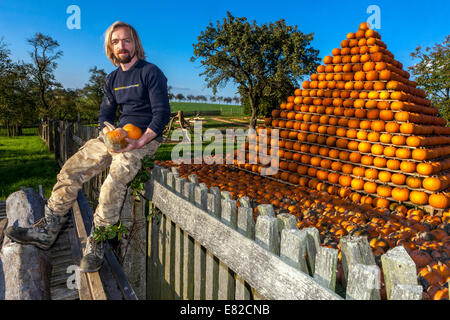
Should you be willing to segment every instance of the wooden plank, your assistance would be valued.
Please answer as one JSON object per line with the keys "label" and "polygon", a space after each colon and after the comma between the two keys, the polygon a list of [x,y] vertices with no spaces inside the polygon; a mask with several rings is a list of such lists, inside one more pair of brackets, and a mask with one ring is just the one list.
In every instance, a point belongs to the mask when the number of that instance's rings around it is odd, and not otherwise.
{"label": "wooden plank", "polygon": [[[403,246],[398,246],[389,250],[381,256],[382,270],[383,272],[387,298],[390,300],[391,298],[392,289],[397,285],[401,285],[418,286],[416,266],[415,262],[411,258]],[[397,291],[397,298],[398,296],[404,287],[399,287],[400,290]],[[405,299],[411,295],[407,293]]]}
{"label": "wooden plank", "polygon": [[165,244],[166,252],[165,256],[164,277],[165,281],[167,284],[167,299],[172,300],[174,299],[174,276],[175,270],[174,266],[175,254],[175,225],[167,218],[165,227],[166,237]]}
{"label": "wooden plank", "polygon": [[[219,261],[218,289],[218,300],[229,300],[234,299],[235,295],[235,283],[234,274],[223,261]],[[237,228],[237,211],[236,200],[222,199],[221,204],[221,221],[224,225],[234,230],[238,229]]]}
{"label": "wooden plank", "polygon": [[[161,221],[160,222],[159,216],[153,216],[149,222],[149,238],[148,245],[149,249],[148,254],[148,264],[149,268],[148,272],[150,278],[148,282],[149,283],[148,296],[149,299],[154,300],[159,299],[161,295],[161,280],[159,271],[160,269],[158,257],[159,257],[159,229]],[[152,210],[152,207],[149,208]]]}
{"label": "wooden plank", "polygon": [[[206,288],[206,250],[198,241],[194,241],[194,300],[205,300]],[[203,210],[207,210],[207,201],[208,189],[204,183],[194,186],[194,201],[197,206]],[[191,178],[195,181],[197,179]]]}
{"label": "wooden plank", "polygon": [[[76,231],[73,227],[68,233],[71,246],[72,256],[76,265],[79,265],[82,257],[81,247],[80,246]],[[89,289],[87,274],[83,272],[79,272],[79,281],[78,294],[80,300],[94,300]]]}
{"label": "wooden plank", "polygon": [[158,182],[153,180],[153,188],[152,201],[158,208],[188,234],[192,235],[195,239],[259,292],[268,299],[282,299],[343,300],[340,296],[328,289],[324,288],[318,284],[310,277],[283,262],[275,255],[269,252],[253,241],[247,238],[235,230],[226,226],[203,210],[170,191]]}
{"label": "wooden plank", "polygon": [[218,283],[219,265],[219,261],[211,252],[207,250],[206,253],[206,269],[205,300],[218,300]]}
{"label": "wooden plank", "polygon": [[206,249],[202,246],[200,242],[194,240],[194,300],[205,300],[206,286]]}
{"label": "wooden plank", "polygon": [[168,285],[164,277],[165,254],[166,254],[165,248],[166,240],[165,228],[167,220],[167,217],[163,214],[161,217],[158,233],[159,233],[158,240],[158,246],[157,269],[157,273],[161,280],[161,288],[160,295],[159,299],[165,300],[168,299]]}
{"label": "wooden plank", "polygon": [[[211,252],[207,250],[206,253],[206,279],[205,300],[218,300],[218,289],[219,261]],[[220,220],[221,212],[221,196],[219,188],[215,187],[211,187],[207,196],[207,212],[212,216]]]}
{"label": "wooden plank", "polygon": [[[183,293],[183,254],[184,250],[183,243],[184,245],[183,236],[183,230],[177,225],[175,225],[175,229],[174,262],[174,299],[178,300],[182,299]],[[184,196],[184,189],[185,179],[177,176],[175,178],[175,192],[182,197]]]}
{"label": "wooden plank", "polygon": [[[89,289],[91,293],[93,300],[105,300],[107,299],[99,273],[100,272],[94,272],[90,273],[85,273],[87,274]],[[88,236],[82,218],[79,206],[77,201],[75,201],[72,208],[73,210],[74,221],[76,226],[78,237],[81,243],[81,247],[84,249],[85,248]]]}
{"label": "wooden plank", "polygon": [[336,249],[324,247],[320,247],[315,260],[315,266],[314,279],[326,287],[335,292],[336,278],[337,268],[338,254],[338,250]]}
{"label": "wooden plank", "polygon": [[174,258],[174,299],[179,301],[182,297],[183,289],[183,248],[183,233],[180,227],[176,224],[175,231],[175,235]]}
{"label": "wooden plank", "polygon": [[[111,249],[108,242],[106,242],[105,249],[105,263],[108,263],[111,271],[116,281],[117,285],[121,292],[120,292],[125,300],[137,300],[137,297],[125,274],[114,253]],[[92,210],[90,207],[87,199],[80,189],[77,200],[79,205],[84,224],[87,232],[89,232],[92,226],[93,216]]]}
{"label": "wooden plank", "polygon": [[[253,217],[253,211],[250,206],[241,205],[238,209],[237,224],[237,228],[236,230],[244,236],[252,240],[254,239],[255,235],[255,225]],[[249,300],[251,297],[251,290],[250,286],[246,283],[244,279],[237,274],[235,274],[235,300]]]}
{"label": "wooden plank", "polygon": [[369,265],[354,263],[349,265],[348,274],[348,282],[346,290],[346,300],[380,300],[380,268],[376,265]]}
{"label": "wooden plank", "polygon": [[183,234],[183,249],[184,247],[183,254],[183,300],[194,300],[194,239],[185,231]]}

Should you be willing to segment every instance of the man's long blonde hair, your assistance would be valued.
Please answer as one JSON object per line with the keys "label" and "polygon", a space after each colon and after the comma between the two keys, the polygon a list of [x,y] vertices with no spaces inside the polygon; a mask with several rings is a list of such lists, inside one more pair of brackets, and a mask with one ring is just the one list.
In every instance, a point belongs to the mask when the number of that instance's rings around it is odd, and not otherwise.
{"label": "man's long blonde hair", "polygon": [[112,34],[116,28],[121,27],[125,27],[129,28],[132,40],[135,45],[135,53],[138,59],[145,59],[145,53],[142,46],[141,41],[136,31],[132,26],[127,23],[120,21],[116,21],[106,30],[105,35],[105,49],[106,55],[109,59],[115,66],[119,66],[120,62],[114,54],[114,53],[111,41]]}

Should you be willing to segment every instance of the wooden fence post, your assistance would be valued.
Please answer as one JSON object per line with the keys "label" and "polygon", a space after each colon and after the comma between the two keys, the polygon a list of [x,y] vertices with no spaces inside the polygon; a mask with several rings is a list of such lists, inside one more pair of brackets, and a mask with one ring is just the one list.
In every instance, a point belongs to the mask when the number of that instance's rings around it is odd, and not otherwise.
{"label": "wooden fence post", "polygon": [[[417,294],[419,288],[423,288],[418,284],[416,270],[416,265],[403,246],[398,246],[391,249],[381,256],[381,260],[383,272],[387,298],[392,301],[392,298],[404,300],[411,298],[415,299],[419,297]],[[392,297],[392,290],[397,285],[401,285],[396,290],[394,297]],[[421,291],[420,291],[420,299],[422,298]]]}
{"label": "wooden fence post", "polygon": [[139,299],[145,299],[146,295],[146,249],[145,242],[147,237],[145,228],[146,224],[145,206],[144,199],[133,197],[131,188],[128,189],[120,215],[120,219],[124,226],[127,228],[128,232],[127,236],[122,238],[120,242],[120,258],[122,267],[136,294]]}
{"label": "wooden fence post", "polygon": [[346,292],[346,300],[380,300],[380,270],[378,266],[374,265],[366,265],[357,263],[349,264],[348,275],[348,282]]}
{"label": "wooden fence post", "polygon": [[[229,300],[234,299],[235,295],[235,284],[234,275],[230,269],[221,261],[219,261],[218,293],[218,300]],[[221,200],[221,220],[224,224],[233,229],[236,229],[237,225],[237,209],[235,200],[230,200],[225,198]]]}
{"label": "wooden fence post", "polygon": [[395,284],[391,289],[389,300],[422,300],[423,287],[419,285],[413,285]]}
{"label": "wooden fence post", "polygon": [[[183,296],[182,294],[183,300],[194,300],[194,240],[187,232],[183,232],[183,277],[182,281]],[[188,201],[192,203],[194,202],[194,191],[195,183],[191,182],[194,179],[198,181],[196,175],[195,177],[189,176],[188,179],[190,181],[185,182],[184,187],[184,198]]]}
{"label": "wooden fence post", "polygon": [[344,270],[344,274],[346,281],[348,278],[348,274],[350,266],[354,264],[372,265],[376,265],[374,257],[368,242],[367,237],[363,236],[343,236],[340,240],[341,253],[342,257],[342,265]]}
{"label": "wooden fence post", "polygon": [[308,274],[308,268],[306,262],[306,260],[307,234],[297,229],[289,228],[284,228],[281,233],[281,237],[280,258],[288,264],[299,270],[300,270],[306,274]]}
{"label": "wooden fence post", "polygon": [[[194,242],[194,300],[204,300],[206,291],[205,281],[206,275],[206,250],[201,244],[201,243],[196,240]],[[194,187],[194,203],[203,210],[207,211],[207,199],[208,189],[204,183],[200,183]],[[198,181],[196,175],[194,181]]]}
{"label": "wooden fence post", "polygon": [[[152,300],[160,299],[161,294],[161,283],[159,259],[159,226],[161,222],[161,215],[156,215],[156,210],[151,203],[149,206],[150,220],[148,226],[148,250],[147,254],[148,275],[147,297]],[[151,178],[152,180],[160,182],[162,178],[161,173],[161,167],[157,166],[152,169]],[[149,186],[154,186],[151,182]]]}
{"label": "wooden fence post", "polygon": [[[184,251],[183,244],[183,230],[176,224],[175,233],[175,257],[174,264],[175,262],[174,287],[174,299],[178,300],[182,298],[183,290],[183,249]],[[175,177],[175,192],[179,195],[183,197],[184,193],[185,178]]]}
{"label": "wooden fence post", "polygon": [[306,241],[307,246],[306,246],[308,257],[308,265],[311,271],[311,276],[314,275],[315,271],[315,263],[317,252],[319,251],[320,247],[320,239],[319,232],[316,228],[310,227],[311,228],[307,228],[300,230],[300,232],[304,232],[306,235],[307,243]]}
{"label": "wooden fence post", "polygon": [[[237,220],[237,231],[245,236],[250,239],[254,240],[255,236],[255,223],[253,217],[253,211],[249,205],[249,202],[247,202],[247,199],[242,199],[241,205],[238,209]],[[249,300],[251,297],[251,289],[249,285],[237,274],[235,274],[235,300]]]}
{"label": "wooden fence post", "polygon": [[[272,205],[258,205],[258,211],[259,215],[256,221],[255,228],[255,242],[262,247],[272,253],[279,256],[280,252],[279,225],[279,220],[274,217],[274,211]],[[256,290],[252,289],[253,297],[255,300],[259,300],[266,299],[261,295]]]}
{"label": "wooden fence post", "polygon": [[335,291],[338,254],[338,250],[336,249],[324,247],[320,247],[320,248],[316,256],[315,265],[314,279],[318,282],[323,286],[328,288],[333,291]]}
{"label": "wooden fence post", "polygon": [[282,213],[277,215],[277,218],[279,222],[279,232],[281,235],[281,231],[286,228],[287,229],[298,229],[297,226],[297,222],[296,217],[291,214],[287,213]]}
{"label": "wooden fence post", "polygon": [[[218,300],[219,266],[219,261],[211,252],[207,250],[206,253],[206,289],[205,296],[206,300]],[[216,187],[211,187],[207,196],[207,212],[212,216],[220,220],[221,214],[221,197],[220,190]]]}

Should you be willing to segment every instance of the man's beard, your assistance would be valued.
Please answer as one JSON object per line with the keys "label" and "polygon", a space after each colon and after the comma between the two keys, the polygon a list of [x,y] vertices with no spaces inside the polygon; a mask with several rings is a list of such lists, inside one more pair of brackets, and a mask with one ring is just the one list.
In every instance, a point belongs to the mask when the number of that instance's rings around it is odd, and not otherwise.
{"label": "man's beard", "polygon": [[[120,63],[125,64],[130,63],[134,56],[135,56],[135,52],[132,56],[127,50],[121,50],[117,55],[117,57]],[[128,53],[127,57],[121,58],[120,54],[123,53]]]}

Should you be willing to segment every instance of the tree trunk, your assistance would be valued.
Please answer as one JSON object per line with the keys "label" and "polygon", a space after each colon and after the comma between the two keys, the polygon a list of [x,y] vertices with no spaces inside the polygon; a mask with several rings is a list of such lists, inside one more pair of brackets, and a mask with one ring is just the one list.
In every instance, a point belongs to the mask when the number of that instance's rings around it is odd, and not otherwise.
{"label": "tree trunk", "polygon": [[10,129],[9,120],[6,120],[6,128],[7,136],[10,137],[11,135]]}
{"label": "tree trunk", "polygon": [[250,128],[256,129],[257,118],[257,114],[258,108],[259,107],[257,99],[249,95],[249,101],[251,109],[251,116],[249,124]]}

